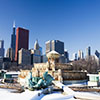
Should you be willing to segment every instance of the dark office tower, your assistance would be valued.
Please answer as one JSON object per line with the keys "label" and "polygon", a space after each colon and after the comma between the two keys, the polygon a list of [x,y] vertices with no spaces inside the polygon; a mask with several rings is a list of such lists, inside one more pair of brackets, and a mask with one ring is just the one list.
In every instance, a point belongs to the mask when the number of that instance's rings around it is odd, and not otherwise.
{"label": "dark office tower", "polygon": [[64,56],[69,59],[69,55],[68,51],[64,51]]}
{"label": "dark office tower", "polygon": [[96,49],[95,54],[95,55],[99,60],[100,58],[100,54]]}
{"label": "dark office tower", "polygon": [[17,27],[16,34],[16,44],[15,57],[15,61],[18,61],[18,51],[22,48],[28,50],[29,40],[29,30],[25,29],[19,27],[18,29]]}
{"label": "dark office tower", "polygon": [[95,54],[95,59],[97,63],[97,65],[100,65],[100,54],[96,49]]}
{"label": "dark office tower", "polygon": [[5,49],[4,48],[4,40],[0,40],[0,58],[3,58],[4,56]]}
{"label": "dark office tower", "polygon": [[68,61],[69,63],[69,55],[68,51],[64,51],[64,55],[67,63]]}
{"label": "dark office tower", "polygon": [[46,53],[47,53],[53,50],[59,53],[60,54],[64,54],[64,42],[62,42],[58,40],[50,40],[52,41],[47,41],[46,44]]}
{"label": "dark office tower", "polygon": [[15,21],[13,24],[13,32],[11,36],[11,48],[15,51],[16,40],[16,36],[15,31],[16,30],[15,25]]}
{"label": "dark office tower", "polygon": [[87,57],[91,56],[91,48],[90,45],[87,49],[86,47],[86,55]]}

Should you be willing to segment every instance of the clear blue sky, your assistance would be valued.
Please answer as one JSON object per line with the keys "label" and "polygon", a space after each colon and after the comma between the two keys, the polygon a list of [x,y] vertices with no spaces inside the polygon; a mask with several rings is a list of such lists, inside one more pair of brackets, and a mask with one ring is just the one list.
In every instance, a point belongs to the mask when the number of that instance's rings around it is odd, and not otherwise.
{"label": "clear blue sky", "polygon": [[94,53],[95,49],[99,50],[100,52],[100,0],[0,0],[0,39],[4,39],[5,43],[5,47],[6,49],[10,47],[11,36],[13,23],[14,19],[16,22],[16,27],[23,27],[29,29],[30,33],[29,43],[29,47],[32,48],[34,47],[34,43],[37,38],[41,47],[42,46],[43,47],[43,51],[45,51],[45,42],[48,40],[57,39],[63,41],[65,44],[65,50],[66,48],[69,52],[71,57],[72,53],[76,52],[80,49],[84,51],[85,52],[86,47],[90,45],[92,48],[92,53]]}

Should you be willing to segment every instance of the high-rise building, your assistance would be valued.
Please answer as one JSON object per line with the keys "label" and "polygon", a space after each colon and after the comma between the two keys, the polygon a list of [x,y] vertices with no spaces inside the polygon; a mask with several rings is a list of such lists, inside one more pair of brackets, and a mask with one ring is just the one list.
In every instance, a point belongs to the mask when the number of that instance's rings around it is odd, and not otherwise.
{"label": "high-rise building", "polygon": [[52,45],[50,40],[45,43],[46,45],[46,53],[50,53],[48,52],[52,51],[52,46],[50,45]]}
{"label": "high-rise building", "polygon": [[22,48],[19,50],[18,63],[18,64],[25,65],[31,65],[31,52],[28,50],[26,50]]}
{"label": "high-rise building", "polygon": [[96,49],[95,54],[100,60],[100,54]]}
{"label": "high-rise building", "polygon": [[78,60],[83,59],[84,58],[84,54],[80,49],[78,52]]}
{"label": "high-rise building", "polygon": [[15,21],[13,24],[13,32],[11,36],[11,47],[13,50],[15,54],[16,41],[16,37],[15,30],[16,30],[15,25]]}
{"label": "high-rise building", "polygon": [[18,61],[18,51],[22,48],[28,50],[29,42],[29,30],[18,27],[16,31],[16,46],[15,57],[15,61]]}
{"label": "high-rise building", "polygon": [[69,59],[69,55],[68,51],[64,51],[64,53],[65,57]]}
{"label": "high-rise building", "polygon": [[34,50],[39,50],[39,47],[38,40],[36,40],[34,46]]}
{"label": "high-rise building", "polygon": [[31,49],[31,64],[36,63],[41,63],[41,58],[42,60],[41,55],[42,57],[40,47],[38,41],[36,40],[34,45],[34,49],[35,50]]}
{"label": "high-rise building", "polygon": [[64,42],[62,42],[58,40],[50,40],[52,41],[47,41],[46,44],[46,54],[53,50],[57,52],[62,55],[63,53],[64,55]]}
{"label": "high-rise building", "polygon": [[10,58],[2,57],[4,58],[0,58],[0,69],[5,69],[5,70],[9,69],[11,65],[11,61]]}
{"label": "high-rise building", "polygon": [[81,58],[81,50],[79,50],[78,53],[78,60],[82,59]]}
{"label": "high-rise building", "polygon": [[4,48],[4,40],[0,40],[0,58],[3,58],[4,56],[5,49]]}
{"label": "high-rise building", "polygon": [[95,59],[97,63],[97,65],[100,65],[100,54],[96,49],[95,54]]}
{"label": "high-rise building", "polygon": [[42,56],[42,47],[39,46],[39,49]]}
{"label": "high-rise building", "polygon": [[84,54],[82,50],[81,53],[81,59],[84,59]]}
{"label": "high-rise building", "polygon": [[14,62],[14,56],[15,58],[14,54],[15,56],[14,49],[12,48],[8,48],[6,55],[6,57],[10,58],[12,62],[13,60]]}
{"label": "high-rise building", "polygon": [[73,53],[73,60],[76,61],[77,59],[77,53]]}
{"label": "high-rise building", "polygon": [[90,45],[87,49],[86,47],[86,55],[87,57],[91,56],[91,48]]}
{"label": "high-rise building", "polygon": [[4,40],[0,40],[0,48],[4,48]]}
{"label": "high-rise building", "polygon": [[69,55],[68,51],[64,51],[65,61],[67,64],[69,61]]}
{"label": "high-rise building", "polygon": [[59,61],[57,62],[62,63],[68,63],[64,54],[63,54],[59,57]]}

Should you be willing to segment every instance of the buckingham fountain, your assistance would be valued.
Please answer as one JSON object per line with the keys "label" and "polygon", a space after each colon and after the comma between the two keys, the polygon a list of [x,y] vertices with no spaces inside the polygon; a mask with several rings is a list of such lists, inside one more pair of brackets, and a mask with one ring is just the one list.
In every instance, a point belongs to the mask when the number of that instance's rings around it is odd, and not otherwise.
{"label": "buckingham fountain", "polygon": [[48,61],[45,63],[35,63],[33,68],[31,69],[33,70],[21,70],[21,74],[19,76],[19,81],[22,85],[23,84],[26,82],[22,81],[27,77],[30,72],[32,73],[32,77],[43,77],[43,75],[47,70],[49,75],[50,74],[52,77],[53,75],[54,80],[57,81],[61,82],[65,84],[67,84],[69,81],[69,83],[74,81],[75,82],[80,82],[84,81],[83,82],[87,80],[87,73],[82,71],[74,70],[74,66],[70,64],[60,63],[59,64],[59,60],[60,54],[59,53],[55,51],[52,51],[47,54]]}

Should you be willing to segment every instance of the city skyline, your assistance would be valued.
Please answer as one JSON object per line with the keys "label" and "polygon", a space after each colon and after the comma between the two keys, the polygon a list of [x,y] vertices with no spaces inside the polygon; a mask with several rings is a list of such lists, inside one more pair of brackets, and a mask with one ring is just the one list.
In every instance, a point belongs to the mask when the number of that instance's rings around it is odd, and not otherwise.
{"label": "city skyline", "polygon": [[[0,3],[0,13],[2,13],[0,17],[0,23],[1,21],[0,28],[0,40],[3,39],[4,41],[5,49],[7,50],[10,46],[11,37],[12,31],[12,26],[14,19],[16,22],[16,28],[19,27],[23,27],[27,29],[29,29],[30,33],[29,42],[29,48],[33,48],[35,40],[38,38],[39,42],[43,49],[43,52],[45,52],[45,42],[49,40],[60,40],[64,42],[65,44],[65,49],[67,49],[68,50],[70,54],[70,58],[71,58],[73,53],[76,52],[81,49],[84,52],[86,52],[86,47],[91,46],[92,54],[94,54],[95,50],[96,50],[100,51],[100,47],[98,43],[100,42],[100,38],[99,40],[100,34],[100,28],[99,30],[100,24],[100,10],[99,12],[100,5],[99,7],[100,1],[98,0],[52,0],[41,0],[43,1],[37,0],[30,1],[30,2],[26,0],[15,0],[13,3],[13,0],[4,0],[6,1],[1,0]],[[6,10],[5,8],[6,6]]]}

